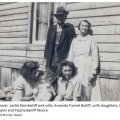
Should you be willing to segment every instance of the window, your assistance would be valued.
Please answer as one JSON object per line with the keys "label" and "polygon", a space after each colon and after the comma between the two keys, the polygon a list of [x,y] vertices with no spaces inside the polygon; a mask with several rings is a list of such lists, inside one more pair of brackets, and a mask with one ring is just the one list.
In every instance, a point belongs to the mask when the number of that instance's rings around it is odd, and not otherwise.
{"label": "window", "polygon": [[36,3],[32,3],[32,10],[33,8],[32,13],[32,15],[31,15],[33,19],[31,19],[31,23],[32,25],[31,30],[32,28],[31,32],[32,36],[31,34],[31,43],[34,44],[39,44],[43,41],[44,42],[46,41],[47,33],[49,25],[52,24],[52,20],[53,6],[54,8],[53,3],[45,2],[34,2]]}

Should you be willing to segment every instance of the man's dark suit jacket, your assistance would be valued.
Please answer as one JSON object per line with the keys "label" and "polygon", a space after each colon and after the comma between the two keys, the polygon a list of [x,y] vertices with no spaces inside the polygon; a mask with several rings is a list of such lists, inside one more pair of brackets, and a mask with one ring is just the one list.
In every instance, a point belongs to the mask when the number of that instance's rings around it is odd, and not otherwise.
{"label": "man's dark suit jacket", "polygon": [[[71,43],[74,37],[76,36],[74,26],[72,24],[68,23],[66,23],[62,29],[62,30],[59,42],[57,48],[57,52],[58,58],[60,62],[65,59],[67,58]],[[56,36],[57,30],[57,25],[54,25],[50,26],[50,27],[48,31],[46,45],[45,47],[44,58],[46,58],[46,67],[51,67],[52,58],[54,53],[55,45]]]}

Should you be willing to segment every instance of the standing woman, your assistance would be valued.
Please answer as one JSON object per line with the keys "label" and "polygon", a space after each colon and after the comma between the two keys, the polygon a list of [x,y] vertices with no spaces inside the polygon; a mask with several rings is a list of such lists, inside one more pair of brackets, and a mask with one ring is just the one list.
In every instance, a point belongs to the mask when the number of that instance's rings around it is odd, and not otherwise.
{"label": "standing woman", "polygon": [[80,81],[82,85],[81,94],[81,101],[90,101],[91,99],[92,83],[97,72],[98,64],[98,53],[97,44],[93,35],[92,36],[91,24],[90,22],[86,20],[82,20],[79,24],[78,27],[78,31],[79,29],[80,33],[77,37],[73,39],[70,50],[68,57],[68,60],[73,61],[76,67],[77,65],[78,69],[78,75],[75,77]]}

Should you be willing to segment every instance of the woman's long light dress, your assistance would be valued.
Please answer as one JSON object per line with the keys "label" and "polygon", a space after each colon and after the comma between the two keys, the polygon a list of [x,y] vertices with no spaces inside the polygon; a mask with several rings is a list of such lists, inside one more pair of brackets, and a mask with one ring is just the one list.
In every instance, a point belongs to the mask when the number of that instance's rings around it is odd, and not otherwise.
{"label": "woman's long light dress", "polygon": [[68,60],[72,61],[78,69],[78,73],[76,77],[77,80],[80,80],[81,83],[84,87],[83,100],[90,100],[91,94],[91,81],[90,83],[91,79],[95,76],[93,75],[97,73],[96,72],[98,65],[98,53],[97,44],[94,38],[94,36],[87,35],[86,37],[83,37],[79,35],[77,37],[73,39],[70,50],[68,57]]}

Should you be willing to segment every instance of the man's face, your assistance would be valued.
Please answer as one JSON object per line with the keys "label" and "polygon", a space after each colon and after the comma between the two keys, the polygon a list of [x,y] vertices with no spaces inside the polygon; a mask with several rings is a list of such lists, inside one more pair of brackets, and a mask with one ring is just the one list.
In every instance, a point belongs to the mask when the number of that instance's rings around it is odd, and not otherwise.
{"label": "man's face", "polygon": [[60,14],[56,16],[57,22],[59,25],[63,25],[67,17],[67,15],[65,14]]}
{"label": "man's face", "polygon": [[71,67],[69,66],[63,66],[62,71],[63,75],[67,81],[68,80],[72,77],[72,72],[73,72]]}
{"label": "man's face", "polygon": [[80,32],[83,34],[87,35],[89,30],[89,24],[86,22],[82,21],[80,25]]}

